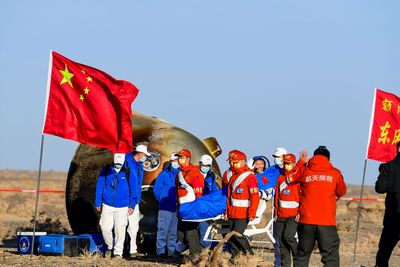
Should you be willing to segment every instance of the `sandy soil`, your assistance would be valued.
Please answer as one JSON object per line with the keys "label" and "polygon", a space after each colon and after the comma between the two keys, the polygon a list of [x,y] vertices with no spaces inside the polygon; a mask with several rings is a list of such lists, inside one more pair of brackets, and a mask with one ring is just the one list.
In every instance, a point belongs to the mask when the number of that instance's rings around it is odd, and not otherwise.
{"label": "sandy soil", "polygon": [[[104,259],[95,255],[85,255],[73,258],[66,257],[36,256],[17,255],[15,234],[19,230],[31,226],[30,221],[33,217],[35,201],[35,193],[18,193],[0,192],[0,266],[129,266],[190,266],[190,264],[184,264],[171,260],[159,260],[152,257],[144,257],[133,260]],[[357,244],[357,254],[355,264],[353,260],[354,240],[356,224],[358,203],[354,201],[338,201],[337,224],[341,242],[340,252],[341,256],[341,266],[373,266],[375,262],[375,257],[382,228],[382,223],[384,208],[384,202],[363,202],[359,232],[359,240]],[[65,210],[64,194],[43,194],[39,197],[40,226],[52,232],[71,232]],[[36,172],[28,171],[0,170],[0,188],[32,189],[36,189]],[[261,246],[254,244],[257,256],[251,259],[243,258],[236,266],[273,266],[273,252],[271,243]],[[54,172],[44,172],[42,176],[41,189],[48,189],[65,190],[66,173]],[[390,266],[400,266],[400,242],[392,254]],[[358,197],[360,193],[360,186],[349,186],[346,197]],[[321,266],[319,253],[316,248],[311,259],[311,266]],[[365,197],[383,197],[375,193],[372,187],[366,187],[365,192]],[[226,256],[222,255],[220,260],[221,266],[229,266]]]}

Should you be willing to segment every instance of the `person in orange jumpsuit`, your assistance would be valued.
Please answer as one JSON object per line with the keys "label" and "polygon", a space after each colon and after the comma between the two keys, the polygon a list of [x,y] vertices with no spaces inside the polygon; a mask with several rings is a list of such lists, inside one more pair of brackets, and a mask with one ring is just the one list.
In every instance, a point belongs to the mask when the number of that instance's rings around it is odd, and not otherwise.
{"label": "person in orange jumpsuit", "polygon": [[[299,171],[296,165],[296,157],[292,154],[287,154],[283,156],[284,172],[279,176],[277,181],[275,199],[274,197],[275,205],[275,218],[278,235],[278,242],[280,246],[281,267],[291,267],[291,258],[296,256],[298,243],[295,237],[297,230],[298,211],[300,195],[300,184],[292,184],[288,185],[286,182],[287,177],[295,175]],[[299,162],[299,166],[300,168],[304,162]]]}
{"label": "person in orange jumpsuit", "polygon": [[297,267],[309,266],[309,260],[316,241],[317,241],[321,257],[321,261],[324,266],[340,266],[339,246],[340,242],[336,227],[336,201],[346,193],[346,185],[343,177],[340,171],[333,166],[330,160],[330,151],[324,146],[319,146],[314,152],[314,156],[309,160],[303,172],[298,176],[288,177],[287,183],[299,183],[301,192],[300,197],[298,234],[299,236],[299,242],[297,254],[294,260],[294,266]]}
{"label": "person in orange jumpsuit", "polygon": [[242,235],[241,237],[236,236],[232,236],[229,241],[233,258],[237,257],[240,252],[247,254],[254,255],[254,253],[250,246],[249,242],[243,234],[247,226],[249,221],[254,220],[256,215],[256,211],[259,204],[259,197],[257,179],[253,172],[246,164],[246,155],[240,151],[234,151],[230,157],[230,161],[232,164],[232,170],[233,174],[229,180],[227,201],[226,216],[229,221],[230,231],[235,231]]}
{"label": "person in orange jumpsuit", "polygon": [[[204,179],[202,174],[201,174],[197,165],[193,165],[190,161],[192,156],[190,151],[186,149],[183,149],[178,152],[178,161],[181,171],[177,175],[176,182],[178,205],[193,201],[202,196],[204,187]],[[193,259],[201,252],[202,248],[200,243],[198,227],[199,223],[197,222],[191,222],[183,221],[179,217],[178,227],[180,232],[184,232],[184,238],[182,238],[182,234],[178,233],[179,239],[184,239],[183,241],[189,248],[190,258]]]}

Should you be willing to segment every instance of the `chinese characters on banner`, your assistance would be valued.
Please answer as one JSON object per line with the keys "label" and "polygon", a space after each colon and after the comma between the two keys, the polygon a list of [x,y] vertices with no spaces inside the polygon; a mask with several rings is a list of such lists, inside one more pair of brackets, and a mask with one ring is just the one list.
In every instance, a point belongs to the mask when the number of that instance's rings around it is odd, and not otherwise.
{"label": "chinese characters on banner", "polygon": [[107,148],[114,152],[125,153],[133,151],[132,130],[131,120],[132,116],[131,105],[139,91],[134,85],[126,81],[121,80],[117,80],[106,73],[92,67],[75,62],[53,51],[51,51],[45,120],[43,130],[43,134],[49,134],[77,141],[84,144]]}
{"label": "chinese characters on banner", "polygon": [[385,162],[392,160],[396,154],[396,145],[400,140],[400,98],[392,93],[385,92],[376,88],[375,97],[371,120],[369,144],[368,146],[367,157],[369,159]]}

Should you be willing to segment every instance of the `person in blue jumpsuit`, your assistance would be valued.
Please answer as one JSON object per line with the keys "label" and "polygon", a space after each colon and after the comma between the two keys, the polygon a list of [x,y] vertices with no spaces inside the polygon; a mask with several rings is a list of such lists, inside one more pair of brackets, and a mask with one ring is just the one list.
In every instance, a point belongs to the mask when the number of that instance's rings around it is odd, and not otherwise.
{"label": "person in blue jumpsuit", "polygon": [[[153,189],[154,195],[158,203],[159,212],[158,213],[158,217],[156,249],[157,256],[164,258],[168,256],[172,257],[176,248],[177,236],[177,229],[178,221],[176,209],[176,189],[175,180],[180,168],[178,161],[178,157],[177,153],[172,153],[170,157],[170,161],[166,163],[162,172],[157,177]],[[165,252],[167,247],[167,253]]]}
{"label": "person in blue jumpsuit", "polygon": [[122,258],[123,248],[125,237],[127,222],[128,218],[128,214],[132,214],[135,203],[135,188],[133,183],[130,183],[129,170],[124,166],[125,158],[125,154],[117,153],[114,156],[114,162],[111,164],[106,164],[102,169],[98,178],[96,186],[96,192],[95,203],[97,211],[101,212],[100,223],[102,234],[105,242],[107,246],[107,250],[104,255],[106,257],[110,257],[113,250],[113,256]]}
{"label": "person in blue jumpsuit", "polygon": [[[257,178],[259,188],[260,198],[267,200],[271,199],[275,193],[275,187],[279,176],[283,171],[283,156],[288,153],[286,149],[282,147],[277,147],[274,153],[273,152],[274,164],[268,168],[269,163],[268,159],[264,156],[257,156],[253,157],[251,161],[249,161],[249,167],[254,169],[254,172]],[[275,258],[274,267],[281,267],[281,258],[279,245],[278,240],[274,245],[274,250]],[[278,239],[275,222],[273,228],[273,235],[276,241]]]}
{"label": "person in blue jumpsuit", "polygon": [[133,211],[128,217],[128,225],[127,232],[130,237],[130,256],[135,257],[139,255],[136,242],[140,219],[144,216],[140,213],[139,206],[141,200],[142,190],[142,186],[144,174],[143,164],[146,160],[147,157],[151,156],[147,149],[147,145],[143,144],[137,144],[133,152],[126,155],[126,159],[127,165],[130,170],[130,179],[131,183],[135,183],[134,186],[136,190],[134,194],[135,200]]}

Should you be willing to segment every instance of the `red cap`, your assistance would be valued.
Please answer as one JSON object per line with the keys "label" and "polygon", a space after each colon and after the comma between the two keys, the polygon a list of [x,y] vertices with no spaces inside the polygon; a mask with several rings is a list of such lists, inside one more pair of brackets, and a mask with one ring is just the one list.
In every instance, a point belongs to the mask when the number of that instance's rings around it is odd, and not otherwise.
{"label": "red cap", "polygon": [[233,150],[229,152],[229,156],[228,160],[231,161],[236,162],[240,160],[246,160],[246,154],[238,150]]}
{"label": "red cap", "polygon": [[179,155],[177,156],[184,157],[182,156],[190,158],[192,157],[192,155],[190,151],[186,149],[183,149],[177,153]]}
{"label": "red cap", "polygon": [[230,150],[228,157],[227,161],[229,161],[233,159],[231,158],[239,152],[241,151],[237,150],[232,150],[231,152]]}
{"label": "red cap", "polygon": [[291,154],[287,154],[283,156],[283,162],[288,163],[292,163],[296,162],[296,158],[295,155]]}

